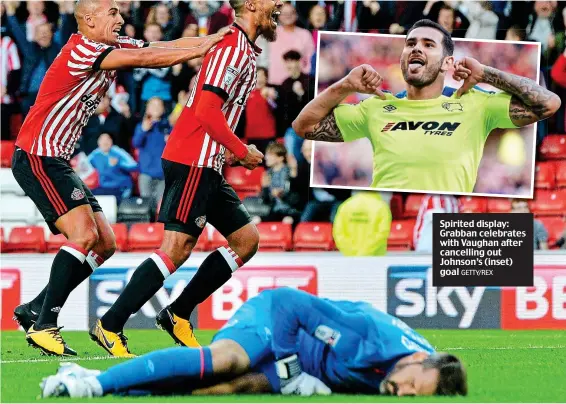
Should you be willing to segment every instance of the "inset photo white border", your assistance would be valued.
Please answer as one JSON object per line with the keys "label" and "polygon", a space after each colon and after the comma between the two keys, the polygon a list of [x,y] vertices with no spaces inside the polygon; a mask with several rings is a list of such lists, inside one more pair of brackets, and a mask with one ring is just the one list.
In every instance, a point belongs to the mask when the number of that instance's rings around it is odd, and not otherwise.
{"label": "inset photo white border", "polygon": [[[534,199],[534,189],[536,157],[536,136],[538,123],[534,123],[531,127],[533,132],[531,172],[530,195],[504,194],[467,192],[454,192],[436,191],[412,189],[400,189],[357,186],[318,184],[314,183],[315,157],[317,143],[325,143],[321,141],[313,141],[311,153],[310,187],[315,188],[340,189],[367,191],[414,193],[438,195],[472,196],[479,197],[513,198],[520,199]],[[318,96],[319,84],[320,56],[320,46],[323,35],[342,36],[369,37],[384,38],[405,38],[405,35],[380,34],[376,33],[342,32],[330,31],[319,31],[316,48],[317,50],[316,59],[315,82],[315,97]],[[485,40],[466,38],[452,38],[455,43],[460,42],[470,42],[489,43],[506,44],[510,45],[514,44],[536,46],[538,55],[536,77],[537,84],[540,80],[540,69],[541,45],[539,42],[517,41],[489,40]]]}

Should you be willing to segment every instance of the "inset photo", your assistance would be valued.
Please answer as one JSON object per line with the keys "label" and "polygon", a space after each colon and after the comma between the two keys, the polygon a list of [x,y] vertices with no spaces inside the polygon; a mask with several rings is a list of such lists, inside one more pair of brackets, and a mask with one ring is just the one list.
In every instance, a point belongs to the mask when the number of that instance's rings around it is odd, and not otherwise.
{"label": "inset photo", "polygon": [[535,42],[520,42],[453,39],[435,27],[417,24],[406,36],[339,32],[323,32],[319,35],[316,77],[316,98],[299,114],[294,127],[306,138],[314,140],[311,186],[378,190],[528,198],[533,198],[535,147],[537,141],[537,122],[554,114],[550,99],[546,110],[544,99],[549,92],[539,82],[540,44]]}

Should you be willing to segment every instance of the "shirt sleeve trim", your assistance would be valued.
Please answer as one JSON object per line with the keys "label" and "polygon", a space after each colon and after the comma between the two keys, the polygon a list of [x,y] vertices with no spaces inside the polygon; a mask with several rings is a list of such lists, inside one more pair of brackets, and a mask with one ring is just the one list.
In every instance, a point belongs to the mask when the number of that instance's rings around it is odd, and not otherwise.
{"label": "shirt sleeve trim", "polygon": [[103,61],[110,52],[115,49],[114,47],[110,47],[106,49],[97,57],[97,58],[95,62],[93,63],[92,68],[93,71],[97,71],[100,70],[100,66]]}

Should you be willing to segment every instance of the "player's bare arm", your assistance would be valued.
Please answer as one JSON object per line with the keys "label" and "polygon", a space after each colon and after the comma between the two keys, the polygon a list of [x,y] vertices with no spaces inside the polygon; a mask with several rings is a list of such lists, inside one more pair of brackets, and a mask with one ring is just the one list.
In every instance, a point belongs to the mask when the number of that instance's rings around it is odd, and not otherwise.
{"label": "player's bare arm", "polygon": [[148,45],[151,47],[170,48],[176,48],[178,49],[183,48],[204,47],[208,47],[210,48],[209,44],[212,43],[212,45],[223,39],[225,35],[230,35],[233,31],[233,27],[224,27],[216,33],[208,36],[202,37],[185,37],[174,40],[168,41],[162,41],[152,42]]}
{"label": "player's bare arm", "polygon": [[385,99],[384,94],[379,90],[382,80],[381,76],[369,65],[365,64],[355,68],[344,78],[331,86],[312,100],[301,112],[292,125],[297,134],[305,139],[332,142],[343,142],[343,137],[337,125],[333,111],[345,98],[354,93],[360,93],[378,95],[380,98]]}
{"label": "player's bare arm", "polygon": [[456,78],[463,79],[464,83],[458,92],[458,96],[463,94],[475,85],[479,83],[485,83],[493,86],[512,95],[512,97],[509,108],[509,115],[513,123],[517,126],[526,126],[531,124],[551,117],[559,108],[561,104],[560,97],[532,80],[524,77],[505,72],[489,66],[484,65],[472,58],[466,57],[461,61],[456,63],[456,70],[455,74]]}
{"label": "player's bare arm", "polygon": [[100,70],[111,70],[140,67],[151,68],[156,68],[169,67],[193,59],[203,57],[213,45],[220,41],[223,37],[217,36],[215,37],[208,37],[201,45],[191,48],[174,48],[166,47],[164,48],[153,46],[137,49],[114,49],[106,56],[100,65]]}

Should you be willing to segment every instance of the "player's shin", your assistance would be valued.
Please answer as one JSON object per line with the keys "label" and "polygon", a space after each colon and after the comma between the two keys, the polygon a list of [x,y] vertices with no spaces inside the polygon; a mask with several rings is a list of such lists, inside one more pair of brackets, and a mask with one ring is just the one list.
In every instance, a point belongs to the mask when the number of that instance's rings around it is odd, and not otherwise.
{"label": "player's shin", "polygon": [[147,354],[112,367],[96,377],[102,389],[103,395],[124,391],[151,383],[165,382],[173,378],[184,377],[191,381],[203,381],[213,374],[211,350],[207,347],[199,348],[183,348],[169,348]]}
{"label": "player's shin", "polygon": [[40,329],[48,326],[52,326],[56,325],[59,312],[72,290],[73,280],[72,282],[74,272],[80,272],[86,259],[87,251],[76,245],[68,243],[63,245],[55,257],[52,266],[49,282],[42,307],[41,313],[36,323],[36,329]]}
{"label": "player's shin", "polygon": [[179,296],[171,305],[171,309],[177,316],[188,319],[196,306],[201,303],[231,278],[233,272],[243,265],[241,258],[228,246],[224,246],[211,253],[202,263],[195,275]]}
{"label": "player's shin", "polygon": [[136,269],[127,286],[113,305],[101,319],[104,329],[116,333],[122,331],[123,328],[130,315],[136,312],[162,287],[164,279],[174,272],[176,268],[174,264],[168,256],[160,250],[156,250],[156,252],[147,259]]}

